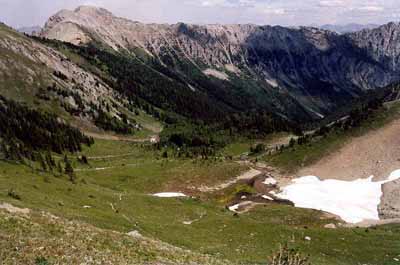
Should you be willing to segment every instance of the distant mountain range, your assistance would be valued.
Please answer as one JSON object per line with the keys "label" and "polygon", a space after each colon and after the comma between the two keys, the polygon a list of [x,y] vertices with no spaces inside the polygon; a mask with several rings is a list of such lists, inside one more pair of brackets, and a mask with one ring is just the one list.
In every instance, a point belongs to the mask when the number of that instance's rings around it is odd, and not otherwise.
{"label": "distant mountain range", "polygon": [[352,23],[351,24],[341,25],[326,24],[326,25],[319,26],[319,28],[335,32],[342,34],[346,33],[350,33],[360,31],[366,29],[373,29],[378,27],[381,25],[375,24],[365,24],[367,25]]}
{"label": "distant mountain range", "polygon": [[17,29],[18,32],[24,33],[30,35],[37,35],[41,32],[42,28],[39,26],[32,26],[28,27],[22,27]]}
{"label": "distant mountain range", "polygon": [[[289,28],[278,26],[240,25],[200,25],[180,23],[174,24],[146,24],[117,17],[105,9],[89,6],[82,6],[74,10],[62,10],[48,19],[39,36],[50,41],[39,39],[21,39],[10,44],[11,32],[6,29],[0,39],[0,46],[13,52],[22,51],[24,56],[46,65],[54,74],[49,78],[44,76],[39,80],[55,80],[76,97],[65,97],[62,104],[77,115],[94,117],[96,112],[104,106],[110,111],[109,116],[121,121],[123,111],[118,110],[117,105],[127,106],[126,99],[153,112],[157,109],[191,119],[198,119],[208,122],[220,121],[231,115],[254,115],[260,111],[270,113],[284,120],[299,124],[310,123],[335,115],[344,109],[351,108],[352,103],[369,96],[372,91],[378,91],[400,80],[400,24],[391,23],[372,29],[365,29],[351,33],[339,34],[330,30],[311,27]],[[32,74],[23,72],[30,67],[20,60],[20,70],[15,69],[14,79],[20,74],[34,78]],[[92,101],[100,95],[106,95],[107,100],[100,104]],[[37,32],[38,27],[29,29],[19,29],[27,33]],[[83,90],[79,98],[74,90],[75,86]],[[6,57],[0,58],[0,65],[8,65]],[[57,54],[57,60],[45,54]],[[65,42],[63,49],[57,41]],[[82,64],[66,65],[76,61]],[[40,52],[31,47],[40,47]],[[116,106],[113,101],[119,102]]]}
{"label": "distant mountain range", "polygon": [[[174,72],[186,85],[186,90],[202,91],[208,97],[212,97],[228,109],[265,108],[291,119],[319,119],[336,111],[338,107],[363,95],[365,91],[389,85],[399,79],[398,62],[399,58],[400,28],[398,24],[392,23],[373,29],[340,35],[331,31],[311,27],[289,28],[278,26],[236,25],[197,25],[181,23],[171,25],[163,24],[144,24],[117,17],[105,9],[87,6],[82,6],[74,10],[63,10],[51,17],[47,22],[41,34],[42,37],[64,41],[79,45],[96,43],[122,53],[129,53],[145,61],[150,58]],[[207,77],[216,85],[210,86],[197,79],[199,74]]]}

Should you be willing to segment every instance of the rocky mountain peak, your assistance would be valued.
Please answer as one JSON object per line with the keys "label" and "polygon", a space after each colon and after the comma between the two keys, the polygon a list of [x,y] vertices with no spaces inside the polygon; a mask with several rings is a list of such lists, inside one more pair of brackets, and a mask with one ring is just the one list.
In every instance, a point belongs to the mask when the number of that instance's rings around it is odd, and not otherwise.
{"label": "rocky mountain peak", "polygon": [[240,25],[202,25],[179,23],[173,25],[163,24],[145,24],[117,17],[105,9],[89,6],[82,6],[72,11],[62,11],[50,18],[42,33],[43,37],[70,42],[79,45],[88,43],[93,40],[99,41],[117,51],[124,50],[134,54],[138,52],[140,56],[147,55],[172,69],[179,68],[182,62],[195,69],[202,71],[205,75],[228,82],[235,79],[232,75],[240,78],[241,74],[247,73],[260,82],[264,90],[274,89],[292,96],[306,109],[313,113],[317,111],[321,113],[334,108],[339,101],[356,97],[366,90],[385,86],[398,79],[398,72],[400,64],[400,24],[393,23],[374,29],[343,35],[327,30],[310,27],[289,28],[278,26]]}
{"label": "rocky mountain peak", "polygon": [[106,9],[94,6],[84,5],[82,6],[80,6],[75,9],[74,12],[75,13],[79,15],[96,16],[113,16],[113,14],[109,11]]}
{"label": "rocky mountain peak", "polygon": [[350,37],[357,46],[363,49],[375,60],[385,64],[389,69],[396,71],[400,70],[400,23],[391,22],[377,28],[371,29],[365,29],[361,31],[349,34],[346,36]]}

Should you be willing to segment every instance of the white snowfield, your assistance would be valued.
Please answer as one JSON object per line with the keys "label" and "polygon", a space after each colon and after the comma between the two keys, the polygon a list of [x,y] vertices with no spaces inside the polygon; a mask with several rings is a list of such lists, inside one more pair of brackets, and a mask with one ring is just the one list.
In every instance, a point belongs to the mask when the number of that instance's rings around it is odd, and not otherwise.
{"label": "white snowfield", "polygon": [[381,186],[385,183],[400,179],[400,169],[392,173],[387,180],[378,182],[372,182],[373,177],[365,179],[360,179],[353,181],[327,180],[321,180],[317,177],[313,176],[309,176],[303,177],[293,180],[293,184],[283,188],[281,193],[277,194],[277,197],[292,201],[296,207],[320,210],[340,216],[345,222],[352,223],[357,223],[366,220],[379,220],[378,207],[380,203],[382,192]]}
{"label": "white snowfield", "polygon": [[164,193],[159,193],[153,194],[153,196],[162,198],[166,198],[183,197],[187,197],[186,195],[182,193],[172,192],[162,192]]}

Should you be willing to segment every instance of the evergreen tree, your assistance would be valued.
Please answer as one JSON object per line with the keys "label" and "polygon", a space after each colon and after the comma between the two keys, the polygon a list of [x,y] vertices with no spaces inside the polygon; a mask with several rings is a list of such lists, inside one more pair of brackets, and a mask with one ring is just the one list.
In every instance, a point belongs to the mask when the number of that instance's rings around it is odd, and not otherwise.
{"label": "evergreen tree", "polygon": [[57,169],[60,174],[63,174],[63,169],[61,161],[59,161],[57,165]]}
{"label": "evergreen tree", "polygon": [[41,154],[40,154],[39,158],[39,162],[42,170],[45,171],[47,171],[47,165],[45,160]]}
{"label": "evergreen tree", "polygon": [[74,172],[74,170],[67,156],[65,156],[65,173],[69,178],[69,180],[73,183],[77,182],[76,181],[76,176]]}

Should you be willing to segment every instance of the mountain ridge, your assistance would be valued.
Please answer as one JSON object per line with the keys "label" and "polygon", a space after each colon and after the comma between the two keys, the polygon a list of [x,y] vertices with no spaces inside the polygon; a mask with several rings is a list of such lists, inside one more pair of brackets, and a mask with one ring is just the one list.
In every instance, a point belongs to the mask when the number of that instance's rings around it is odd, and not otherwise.
{"label": "mountain ridge", "polygon": [[321,28],[327,30],[336,32],[342,34],[351,33],[363,30],[364,29],[371,29],[379,27],[381,25],[375,24],[364,24],[351,23],[342,25],[332,24],[327,24],[319,26],[317,25],[312,25],[315,27]]}
{"label": "mountain ridge", "polygon": [[[100,42],[118,52],[126,52],[137,55],[139,49],[145,56],[158,60],[161,64],[182,74],[182,68],[176,61],[186,61],[189,67],[199,70],[209,77],[231,82],[233,76],[243,80],[243,76],[259,81],[259,90],[294,99],[312,118],[317,119],[330,114],[340,105],[347,100],[359,97],[367,90],[384,87],[398,80],[397,67],[389,67],[387,58],[376,56],[376,51],[369,52],[365,49],[364,40],[356,34],[348,34],[342,35],[321,29],[307,27],[289,28],[278,26],[238,25],[200,25],[180,23],[174,24],[145,24],[117,17],[105,9],[88,6],[83,6],[71,11],[60,11],[49,19],[41,34],[42,37],[64,41],[79,45],[86,45],[93,42]],[[285,110],[285,106],[275,103],[275,108]],[[192,79],[187,74],[183,74],[188,79]],[[259,107],[266,106],[261,103]],[[268,101],[266,96],[263,100]]]}

